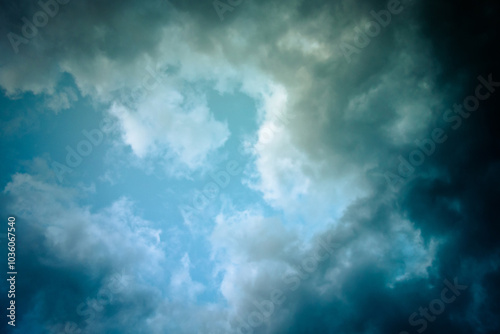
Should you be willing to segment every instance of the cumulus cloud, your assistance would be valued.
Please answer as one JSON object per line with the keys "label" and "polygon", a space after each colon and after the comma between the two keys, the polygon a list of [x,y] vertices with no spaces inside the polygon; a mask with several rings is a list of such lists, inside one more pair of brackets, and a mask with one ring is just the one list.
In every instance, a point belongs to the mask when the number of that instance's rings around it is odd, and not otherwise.
{"label": "cumulus cloud", "polygon": [[[218,216],[217,223],[212,236],[213,256],[220,263],[219,270],[224,273],[220,291],[236,310],[236,316],[232,321],[236,332],[241,324],[237,317],[252,325],[252,315],[260,304],[272,299],[271,295],[279,291],[283,302],[274,304],[272,313],[262,325],[254,326],[257,333],[271,333],[281,330],[293,331],[290,326],[299,309],[314,301],[319,305],[329,300],[337,308],[344,311],[336,315],[329,324],[324,324],[322,330],[346,330],[348,324],[358,320],[352,318],[357,307],[353,303],[361,303],[364,293],[371,294],[378,289],[390,294],[402,285],[429,278],[429,269],[433,262],[440,241],[436,240],[426,243],[417,229],[403,218],[393,214],[381,203],[370,208],[364,201],[353,208],[338,227],[317,234],[309,240],[299,238],[301,230],[285,228],[282,221],[275,218],[266,218],[257,212],[234,212],[228,216],[222,214]],[[365,288],[361,285],[351,301],[342,296],[354,284],[353,279],[362,281],[375,270],[381,276],[380,281]],[[373,211],[387,210],[376,219]],[[393,307],[402,307],[398,303],[403,302],[395,300]]]}
{"label": "cumulus cloud", "polygon": [[[134,204],[126,198],[121,198],[109,206],[97,211],[80,203],[83,199],[75,189],[61,187],[40,174],[16,174],[4,189],[3,195],[7,200],[5,210],[16,213],[18,244],[23,244],[17,251],[17,261],[25,270],[26,275],[39,278],[35,284],[27,279],[17,281],[18,299],[26,302],[18,306],[17,311],[20,316],[19,324],[20,330],[57,333],[81,330],[88,332],[126,331],[162,333],[166,330],[176,330],[187,333],[196,328],[217,328],[226,324],[223,308],[212,305],[195,305],[196,297],[205,287],[191,278],[189,254],[185,254],[178,262],[179,268],[167,261],[173,257],[165,252],[169,247],[165,243],[172,236],[162,236],[162,231],[152,227],[152,223],[134,213]],[[196,314],[207,323],[178,324],[173,320],[177,317],[187,319]],[[145,323],[134,321],[136,315],[144,319]],[[62,298],[54,299],[54,293]],[[170,295],[161,297],[165,292]]]}
{"label": "cumulus cloud", "polygon": [[229,131],[226,123],[215,120],[208,108],[205,101],[187,100],[177,91],[161,91],[138,105],[136,110],[132,110],[124,106],[115,104],[109,110],[110,114],[116,117],[121,125],[124,142],[130,146],[135,154],[140,158],[148,156],[171,156],[182,165],[192,170],[201,168],[208,161],[206,156],[222,146],[229,136]]}
{"label": "cumulus cloud", "polygon": [[[78,206],[79,196],[75,190],[60,187],[39,177],[28,174],[16,174],[4,190],[4,194],[9,200],[8,211],[17,213],[19,242],[27,246],[18,249],[18,260],[26,266],[27,273],[35,277],[46,277],[35,286],[28,281],[19,282],[20,297],[30,301],[41,320],[42,328],[72,321],[86,327],[103,325],[93,323],[85,313],[85,307],[79,308],[82,302],[97,295],[107,285],[107,281],[118,274],[122,277],[134,277],[137,286],[127,288],[127,293],[140,293],[135,288],[149,290],[137,272],[149,276],[162,275],[165,256],[162,246],[160,231],[150,227],[150,223],[134,214],[130,201],[122,198],[103,210],[94,213],[90,208]],[[58,288],[67,297],[53,304],[51,292]],[[21,310],[28,311],[27,306],[20,306]],[[53,273],[48,277],[47,272]]]}

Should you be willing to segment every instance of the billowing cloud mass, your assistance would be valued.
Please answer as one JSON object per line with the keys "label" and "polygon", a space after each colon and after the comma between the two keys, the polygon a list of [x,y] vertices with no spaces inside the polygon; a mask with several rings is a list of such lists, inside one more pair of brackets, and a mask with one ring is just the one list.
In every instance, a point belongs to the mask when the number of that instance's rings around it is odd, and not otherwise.
{"label": "billowing cloud mass", "polygon": [[[356,334],[463,333],[491,334],[500,332],[500,242],[499,235],[500,161],[499,118],[500,74],[498,42],[500,4],[492,1],[293,1],[100,1],[25,0],[12,3],[2,1],[0,51],[1,120],[4,160],[1,202],[2,219],[15,216],[17,268],[16,326],[9,325],[3,316],[2,330],[11,333],[336,333]],[[104,116],[116,130],[91,139],[84,134]],[[69,147],[82,158],[77,165],[64,164]],[[2,286],[2,306],[9,303],[7,284]],[[197,217],[185,224],[186,208]],[[240,172],[228,161],[238,161]]]}

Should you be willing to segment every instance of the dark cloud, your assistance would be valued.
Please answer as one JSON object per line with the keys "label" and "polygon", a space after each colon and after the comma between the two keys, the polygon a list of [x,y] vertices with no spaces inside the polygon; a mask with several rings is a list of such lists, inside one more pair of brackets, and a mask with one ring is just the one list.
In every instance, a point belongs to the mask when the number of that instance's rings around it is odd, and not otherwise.
{"label": "dark cloud", "polygon": [[[311,227],[323,223],[311,239],[283,228],[282,223],[232,211],[232,218],[221,217],[214,232],[214,256],[222,268],[221,294],[245,322],[256,309],[255,302],[267,299],[273,288],[284,290],[286,299],[253,333],[415,333],[426,325],[425,333],[496,333],[499,329],[499,216],[497,205],[500,194],[499,87],[456,128],[443,118],[449,109],[475,94],[479,76],[500,82],[498,27],[499,3],[492,1],[466,2],[404,1],[404,10],[348,62],[339,46],[344,42],[354,43],[356,28],[370,18],[370,11],[386,9],[386,1],[304,1],[282,2],[246,0],[220,21],[210,1],[178,1],[141,4],[133,2],[71,2],[16,55],[12,53],[7,38],[2,38],[2,73],[0,83],[7,92],[51,90],[63,70],[73,75],[79,88],[97,99],[134,82],[120,82],[126,73],[137,79],[144,57],[182,65],[179,76],[186,80],[205,79],[220,83],[226,79],[262,102],[263,119],[282,104],[280,89],[276,87],[268,104],[251,82],[253,75],[284,89],[287,109],[294,116],[273,143],[253,143],[257,179],[253,185],[277,209],[298,211]],[[6,187],[4,212],[16,207],[26,221],[23,244],[32,246],[19,254],[26,276],[37,277],[36,282],[19,280],[23,303],[19,308],[20,320],[34,318],[40,329],[67,320],[82,325],[82,318],[73,310],[89,296],[96,296],[113,274],[142,262],[130,240],[141,229],[126,217],[112,218],[118,211],[134,214],[120,206],[103,213],[92,213],[64,199],[66,191],[21,173]],[[241,326],[233,312],[162,300],[151,282],[132,282],[119,305],[110,304],[88,328],[94,332],[205,332],[230,329],[225,319],[228,314],[233,331]],[[401,160],[419,147],[414,141],[431,138],[434,129],[441,128],[448,138],[412,172],[412,178],[393,191],[383,175],[388,172],[397,175]],[[320,246],[320,239],[335,237],[336,251],[307,275],[293,292],[283,278],[295,272]],[[28,0],[11,6],[5,2],[1,34],[20,29],[20,18],[38,9]],[[455,280],[465,286],[435,319],[425,321],[418,308],[429,308]],[[90,237],[94,217],[111,229],[124,225],[115,243]],[[154,232],[149,230],[141,247],[159,261],[151,266],[160,271],[161,252],[147,245]],[[215,66],[206,72],[190,69],[201,59]],[[331,214],[331,205],[339,218],[332,224],[323,221]],[[190,315],[199,315],[200,321],[192,324]],[[409,322],[415,311],[418,326]],[[165,40],[175,43],[165,48]]]}

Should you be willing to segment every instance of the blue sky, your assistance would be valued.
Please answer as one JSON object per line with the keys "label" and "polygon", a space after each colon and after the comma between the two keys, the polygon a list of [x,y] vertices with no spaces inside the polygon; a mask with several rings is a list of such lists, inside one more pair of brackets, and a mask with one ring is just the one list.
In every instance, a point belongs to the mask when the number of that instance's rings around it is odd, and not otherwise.
{"label": "blue sky", "polygon": [[[498,92],[497,5],[485,1],[469,4],[399,1],[148,1],[27,1],[1,2],[0,92],[2,156],[0,210],[6,225],[8,216],[16,218],[16,326],[5,321],[0,328],[7,333],[297,333],[397,334],[450,332],[488,334],[497,332],[499,259],[497,200],[499,188]],[[10,286],[1,284],[1,303],[8,306]]]}

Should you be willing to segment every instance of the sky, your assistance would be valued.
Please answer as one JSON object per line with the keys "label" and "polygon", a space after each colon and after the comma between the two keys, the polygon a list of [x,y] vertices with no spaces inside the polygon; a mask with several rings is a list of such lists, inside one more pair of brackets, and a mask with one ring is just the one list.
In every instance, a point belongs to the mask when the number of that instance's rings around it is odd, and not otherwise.
{"label": "sky", "polygon": [[[0,301],[3,310],[0,333],[94,333],[257,334],[284,333],[405,334],[424,333],[491,334],[500,332],[500,213],[500,125],[499,1],[363,0],[265,0],[165,0],[133,1],[20,0],[0,2],[0,123],[1,155],[0,191],[2,279]],[[15,257],[15,275],[9,274],[8,257]]]}

